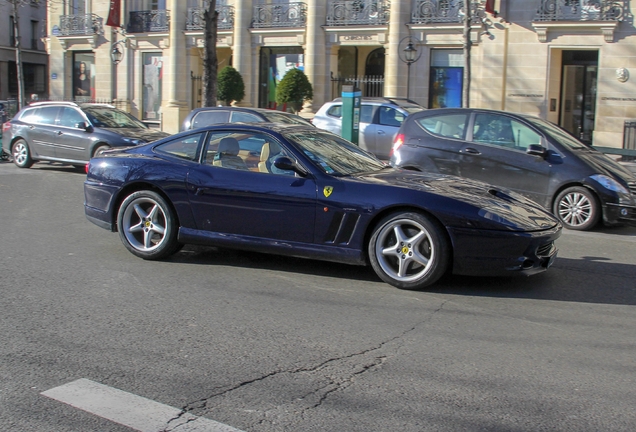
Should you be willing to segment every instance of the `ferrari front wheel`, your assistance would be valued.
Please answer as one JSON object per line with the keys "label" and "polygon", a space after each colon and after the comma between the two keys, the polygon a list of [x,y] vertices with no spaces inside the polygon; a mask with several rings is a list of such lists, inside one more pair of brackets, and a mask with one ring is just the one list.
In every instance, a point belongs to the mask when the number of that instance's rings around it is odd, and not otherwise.
{"label": "ferrari front wheel", "polygon": [[162,196],[155,192],[147,190],[133,192],[124,200],[119,208],[117,222],[119,235],[125,247],[133,254],[144,259],[151,260],[162,259],[178,251],[181,246],[177,240],[177,227],[176,218],[170,206]]}
{"label": "ferrari front wheel", "polygon": [[413,290],[420,290],[435,283],[448,269],[450,258],[450,242],[439,223],[419,213],[406,212],[391,214],[379,222],[372,235],[368,247],[368,252],[371,265],[378,276],[384,281],[400,289]]}

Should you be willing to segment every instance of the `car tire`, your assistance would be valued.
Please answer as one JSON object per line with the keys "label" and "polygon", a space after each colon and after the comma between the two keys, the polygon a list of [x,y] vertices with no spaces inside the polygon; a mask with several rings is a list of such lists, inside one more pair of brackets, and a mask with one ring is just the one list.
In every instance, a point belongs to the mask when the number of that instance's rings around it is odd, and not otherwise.
{"label": "car tire", "polygon": [[12,155],[13,161],[16,166],[20,168],[30,168],[34,162],[30,154],[30,150],[26,140],[20,139],[13,144],[12,149]]}
{"label": "car tire", "polygon": [[444,230],[439,223],[422,214],[413,212],[402,212],[389,215],[380,221],[374,230],[368,245],[368,253],[371,266],[379,277],[384,281],[398,288],[408,290],[421,290],[435,283],[445,274],[449,266],[451,253],[450,243]]}
{"label": "car tire", "polygon": [[595,227],[599,221],[601,216],[601,207],[594,193],[585,187],[575,186],[566,189],[559,193],[554,201],[553,212],[564,226],[569,229],[582,231],[591,229]]}
{"label": "car tire", "polygon": [[177,252],[182,246],[177,240],[178,227],[175,215],[171,207],[163,197],[154,191],[142,190],[130,194],[122,203],[118,210],[117,225],[120,238],[126,248],[135,255],[147,260],[156,260],[165,258]]}
{"label": "car tire", "polygon": [[96,157],[100,155],[103,152],[110,149],[110,146],[106,145],[100,145],[96,146],[93,152],[92,157]]}

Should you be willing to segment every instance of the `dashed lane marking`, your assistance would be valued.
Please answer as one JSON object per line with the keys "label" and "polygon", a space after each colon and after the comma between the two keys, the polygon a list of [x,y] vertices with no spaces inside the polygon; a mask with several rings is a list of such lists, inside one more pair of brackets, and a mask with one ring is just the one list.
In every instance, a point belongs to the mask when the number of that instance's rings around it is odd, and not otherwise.
{"label": "dashed lane marking", "polygon": [[86,379],[79,379],[41,393],[42,395],[141,432],[168,432],[174,430],[181,432],[243,432],[238,429],[218,422],[186,413],[180,416],[181,410],[164,404]]}

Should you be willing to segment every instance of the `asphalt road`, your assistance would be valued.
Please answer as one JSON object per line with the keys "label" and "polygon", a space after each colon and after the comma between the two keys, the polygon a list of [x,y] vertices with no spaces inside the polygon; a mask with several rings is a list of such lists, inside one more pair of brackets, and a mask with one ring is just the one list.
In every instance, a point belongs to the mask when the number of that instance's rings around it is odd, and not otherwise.
{"label": "asphalt road", "polygon": [[[188,247],[169,261],[145,262],[127,252],[117,236],[89,223],[83,215],[83,173],[68,167],[38,163],[28,171],[0,162],[0,431],[56,431],[211,430],[274,431],[636,431],[636,228],[600,229],[591,233],[566,232],[558,242],[559,258],[548,272],[528,278],[447,278],[427,292],[400,291],[382,282],[367,268],[217,249]],[[95,394],[93,411],[52,396],[72,393],[65,385],[89,382],[126,392],[126,407],[143,416],[149,409],[138,397],[175,408],[181,420],[186,415],[219,422],[220,428],[168,420],[161,426],[129,429],[126,416],[116,410],[109,421],[100,412],[113,406],[112,400]],[[80,403],[91,399],[74,389]]]}

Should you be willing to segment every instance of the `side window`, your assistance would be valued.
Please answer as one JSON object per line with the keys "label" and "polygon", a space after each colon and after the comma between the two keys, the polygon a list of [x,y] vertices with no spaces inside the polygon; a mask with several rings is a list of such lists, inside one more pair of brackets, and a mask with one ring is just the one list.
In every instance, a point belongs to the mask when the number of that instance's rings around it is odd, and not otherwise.
{"label": "side window", "polygon": [[515,140],[516,147],[521,150],[526,151],[531,144],[540,145],[542,144],[542,136],[529,127],[517,121],[513,120],[511,124]]}
{"label": "side window", "polygon": [[79,111],[71,107],[64,107],[59,119],[58,120],[58,125],[71,128],[77,128],[77,125],[82,122],[86,122],[86,120]]}
{"label": "side window", "polygon": [[374,110],[375,106],[371,105],[364,105],[364,103],[361,107],[360,116],[360,122],[363,123],[372,123],[373,121]]}
{"label": "side window", "polygon": [[231,123],[242,122],[262,122],[263,120],[257,116],[249,113],[241,112],[232,112],[231,115],[230,121]]}
{"label": "side window", "polygon": [[506,116],[495,114],[477,114],[475,117],[475,122],[473,130],[473,142],[485,143],[507,148],[521,150],[526,150],[530,144],[541,144],[541,136],[528,127]]}
{"label": "side window", "polygon": [[467,121],[467,114],[444,114],[442,115],[421,118],[416,120],[416,123],[433,135],[449,138],[464,139],[465,133],[465,128]]}
{"label": "side window", "polygon": [[202,139],[203,139],[204,133],[199,133],[173,140],[156,146],[153,150],[157,153],[165,154],[191,161],[197,160],[197,150]]}
{"label": "side window", "polygon": [[327,110],[327,114],[332,117],[342,118],[342,105],[334,105]]}
{"label": "side window", "polygon": [[194,119],[192,121],[191,128],[193,129],[210,125],[221,123],[227,123],[229,120],[229,112],[222,110],[215,110],[213,111],[202,111],[195,115]]}
{"label": "side window", "polygon": [[273,166],[274,159],[281,156],[289,156],[289,154],[278,142],[268,135],[257,133],[244,133],[218,132],[211,134],[205,154],[205,164],[223,168],[273,174],[294,175],[294,171],[283,171]]}
{"label": "side window", "polygon": [[379,107],[379,124],[386,126],[399,127],[402,123],[405,117],[402,113],[395,109],[391,107]]}
{"label": "side window", "polygon": [[22,116],[21,119],[26,122],[47,125],[55,125],[57,114],[60,109],[59,107],[41,107],[36,109],[29,113],[26,117]]}

